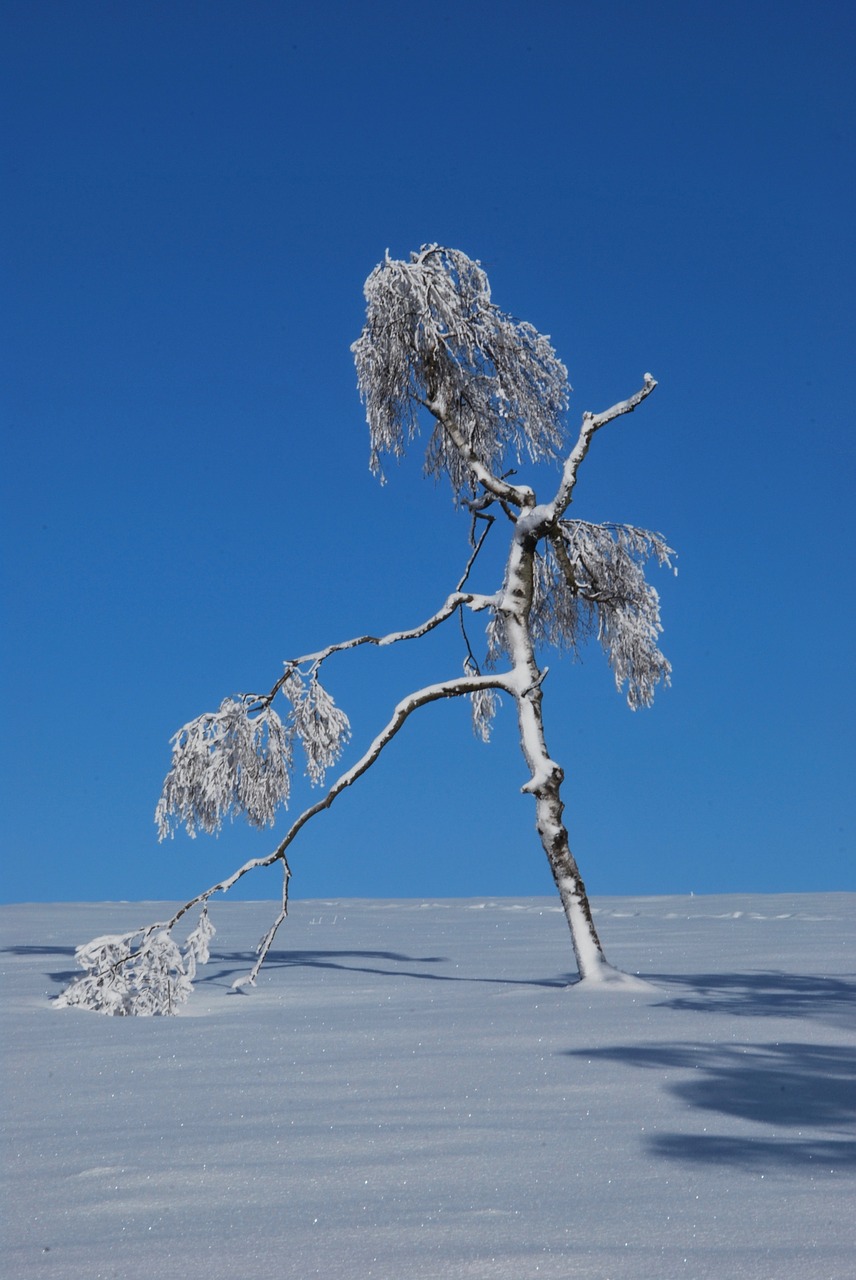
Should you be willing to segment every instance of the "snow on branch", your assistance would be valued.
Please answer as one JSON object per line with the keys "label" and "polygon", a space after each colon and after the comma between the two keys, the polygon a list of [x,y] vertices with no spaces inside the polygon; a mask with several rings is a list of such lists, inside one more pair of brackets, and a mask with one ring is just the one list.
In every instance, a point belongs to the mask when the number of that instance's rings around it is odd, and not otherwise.
{"label": "snow on branch", "polygon": [[224,700],[217,712],[205,714],[183,726],[172,738],[172,761],[155,814],[160,839],[172,836],[177,825],[184,825],[192,838],[198,828],[210,834],[220,831],[224,818],[243,814],[253,827],[273,825],[279,805],[287,807],[290,793],[294,738],[300,739],[307,759],[307,772],[314,786],[322,783],[327,769],[336,763],[350,734],[349,720],[318,681],[317,669],[313,669],[306,684],[298,668],[290,666],[278,686],[291,704],[290,713],[284,722],[272,707],[270,697],[250,695]]}
{"label": "snow on branch", "polygon": [[[216,893],[225,893],[248,872],[280,862],[283,868],[283,894],[280,912],[258,947],[258,958],[249,975],[232,984],[236,989],[253,984],[279,927],[287,915],[289,868],[286,852],[302,828],[314,817],[331,806],[335,799],[369,769],[416,709],[442,699],[481,694],[497,688],[513,694],[518,689],[512,676],[467,675],[421,688],[400,701],[384,729],[377,735],[363,755],[330,786],[325,795],[299,815],[275,850],[267,856],[250,860],[232,874],[182,905],[170,919],[126,934],[100,937],[77,949],[76,959],[84,971],[54,1002],[57,1007],[77,1006],[107,1014],[172,1014],[190,995],[197,965],[208,961],[208,944],[215,931],[207,915],[207,901]],[[203,908],[197,928],[189,934],[183,955],[171,936],[171,930],[182,917],[201,901]],[[293,693],[300,700],[299,690]]]}
{"label": "snow on branch", "polygon": [[[486,744],[490,741],[494,720],[500,705],[500,698],[494,686],[481,684],[470,695],[473,731],[476,737]],[[464,662],[464,671],[467,676],[477,676],[481,674],[472,656],[468,655]]]}
{"label": "snow on branch", "polygon": [[293,756],[293,732],[269,705],[262,705],[255,715],[250,713],[260,700],[253,697],[224,700],[216,713],[207,713],[184,725],[172,738],[172,765],[166,777],[155,817],[160,839],[173,835],[176,825],[184,825],[192,838],[199,828],[209,834],[219,832],[225,817],[243,813],[252,826],[272,825],[279,804],[287,805]]}
{"label": "snow on branch", "polygon": [[[414,628],[381,636],[362,635],[287,662],[284,672],[267,695],[244,695],[224,700],[216,713],[206,713],[185,725],[171,738],[172,760],[155,813],[160,839],[173,835],[176,827],[183,825],[193,838],[199,829],[213,835],[221,829],[224,819],[242,815],[255,827],[273,825],[278,806],[288,807],[294,758],[294,738],[300,739],[306,757],[307,773],[313,785],[322,785],[327,770],[337,762],[350,736],[349,720],[318,680],[321,663],[334,654],[367,644],[382,647],[423,636],[452,616],[464,605],[476,611],[489,607],[493,599],[461,590],[485,541],[490,525],[486,527],[470,556],[457,588],[435,614]],[[283,721],[273,707],[273,700],[280,691],[290,703],[290,713]]]}
{"label": "snow on branch", "polygon": [[198,964],[205,964],[209,958],[209,944],[215,930],[204,907],[198,923],[187,939],[183,953],[169,933],[170,925],[163,927],[155,925],[125,935],[105,935],[77,948],[75,954],[78,965],[84,970],[55,1001],[56,1007],[79,1007],[114,1016],[149,1016],[173,1014],[189,997]]}
{"label": "snow on branch", "polygon": [[656,388],[657,382],[650,373],[645,373],[642,387],[639,391],[598,414],[585,412],[576,444],[564,463],[561,483],[558,491],[550,506],[550,517],[554,520],[562,516],[570,504],[580,466],[587,454],[594,436],[602,427],[620,417],[633,412]]}
{"label": "snow on branch", "polygon": [[313,785],[321,785],[328,769],[337,762],[350,735],[350,725],[347,717],[335,704],[332,698],[319,683],[315,667],[306,686],[297,668],[291,671],[283,685],[283,692],[292,704],[290,725],[303,746],[307,761],[307,772]]}
{"label": "snow on branch", "polygon": [[427,244],[405,262],[386,258],[366,281],[367,320],[361,336],[353,346],[359,385],[370,429],[372,470],[379,473],[382,454],[400,458],[419,429],[418,407],[427,404],[437,421],[427,448],[425,465],[428,475],[448,475],[457,499],[473,490],[474,482],[487,483],[496,495],[514,500],[517,490],[498,479],[505,460],[556,458],[564,438],[562,422],[569,396],[568,374],[545,335],[499,310],[491,300],[489,281],[480,265],[459,251]]}

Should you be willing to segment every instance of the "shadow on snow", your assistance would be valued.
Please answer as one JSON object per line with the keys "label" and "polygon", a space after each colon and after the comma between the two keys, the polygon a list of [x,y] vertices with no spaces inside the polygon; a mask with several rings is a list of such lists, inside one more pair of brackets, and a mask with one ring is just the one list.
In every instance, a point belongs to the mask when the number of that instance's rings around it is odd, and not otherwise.
{"label": "shadow on snow", "polygon": [[647,1144],[651,1154],[692,1162],[720,1162],[755,1169],[816,1165],[819,1172],[856,1168],[856,1143],[853,1136],[853,1123],[856,1118],[856,1049],[845,1046],[790,1042],[748,1044],[728,1043],[669,1042],[569,1051],[569,1055],[606,1061],[657,1072],[665,1089],[687,1109],[717,1114],[766,1129],[725,1135],[705,1132],[662,1134],[648,1137]]}
{"label": "shadow on snow", "polygon": [[856,1026],[856,980],[840,977],[828,977],[759,970],[740,973],[718,973],[681,975],[645,974],[646,979],[659,986],[676,989],[663,1004],[675,1010],[725,1013],[734,1016],[769,1017],[818,1017],[826,1015],[843,1015]]}
{"label": "shadow on snow", "polygon": [[[561,989],[576,981],[578,976],[537,979],[516,979],[508,977],[482,977],[454,974],[443,974],[432,970],[407,968],[390,968],[371,961],[395,965],[437,965],[449,962],[446,957],[435,956],[419,957],[391,951],[353,950],[270,951],[263,969],[307,967],[364,974],[389,978],[405,978],[450,983],[484,983],[508,986],[531,986]],[[198,975],[197,981],[221,982],[235,974],[241,975],[251,968],[256,956],[252,952],[226,953],[212,954],[212,962],[234,964],[234,968],[221,969],[216,973]]]}

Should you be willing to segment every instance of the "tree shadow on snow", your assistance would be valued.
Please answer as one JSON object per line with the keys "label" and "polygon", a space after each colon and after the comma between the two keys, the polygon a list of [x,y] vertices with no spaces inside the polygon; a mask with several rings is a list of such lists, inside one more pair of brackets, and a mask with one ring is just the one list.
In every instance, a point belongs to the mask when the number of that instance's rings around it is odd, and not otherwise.
{"label": "tree shadow on snow", "polygon": [[646,979],[659,986],[677,989],[663,1004],[675,1010],[724,1013],[734,1016],[769,1017],[820,1017],[830,1015],[856,1023],[856,981],[839,977],[835,978],[762,970],[740,973],[691,974],[687,975],[645,974]]}
{"label": "tree shadow on snow", "polygon": [[678,1042],[569,1051],[572,1056],[612,1061],[657,1072],[664,1080],[663,1087],[685,1107],[769,1128],[760,1131],[723,1135],[706,1132],[661,1134],[648,1136],[647,1146],[652,1155],[692,1162],[720,1162],[754,1169],[815,1166],[828,1170],[856,1169],[856,1146],[852,1127],[856,1117],[856,1049],[845,1046],[802,1043],[718,1044]]}

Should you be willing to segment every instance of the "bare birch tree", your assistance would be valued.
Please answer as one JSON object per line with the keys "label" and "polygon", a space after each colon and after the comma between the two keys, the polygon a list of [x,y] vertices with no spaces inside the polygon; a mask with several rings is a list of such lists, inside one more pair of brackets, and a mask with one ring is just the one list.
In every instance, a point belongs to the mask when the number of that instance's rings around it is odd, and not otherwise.
{"label": "bare birch tree", "polygon": [[[289,799],[296,743],[301,744],[310,781],[321,788],[350,738],[350,722],[319,681],[322,668],[333,656],[363,645],[385,647],[418,639],[464,611],[486,618],[486,659],[482,671],[467,641],[463,672],[417,690],[400,701],[382,729],[354,763],[293,821],[273,853],[251,860],[180,907],[172,917],[127,934],[97,938],[76,951],[82,971],[57,1001],[113,1014],[170,1014],[190,993],[197,964],[206,961],[213,929],[207,903],[257,867],[282,865],[282,901],[250,972],[234,985],[253,984],[288,911],[289,849],[301,830],[371,767],[410,717],[424,705],[442,699],[469,697],[476,733],[487,741],[500,693],[514,702],[528,778],[522,790],[534,798],[536,826],[567,918],[581,981],[623,982],[604,954],[563,819],[562,768],[548,750],[542,711],[545,675],[540,656],[545,648],[571,649],[596,636],[632,709],[651,705],[657,684],[669,684],[670,665],[659,649],[659,596],[643,575],[648,559],[669,567],[672,553],[660,534],[625,525],[595,524],[567,518],[579,470],[598,431],[637,408],[657,386],[648,373],[637,391],[600,413],[584,412],[576,442],[567,450],[565,420],[569,394],[568,374],[545,336],[495,307],[485,271],[461,252],[430,244],[403,262],[386,257],[365,282],[367,313],[363,332],[352,348],[370,433],[371,468],[379,474],[384,455],[399,458],[428,424],[425,473],[449,478],[456,504],[472,515],[471,554],[456,587],[435,613],[411,629],[382,636],[362,635],[289,660],[268,692],[234,697],[182,727],[172,739],[172,761],[155,815],[161,839],[183,825],[191,835],[218,832],[225,818],[242,815],[255,827],[270,826]],[[510,540],[502,584],[491,594],[475,593],[467,584],[495,517],[504,517]],[[521,462],[558,462],[559,479],[548,501],[539,501],[533,488],[514,479]],[[181,948],[173,939],[174,926],[196,906],[202,915]]]}

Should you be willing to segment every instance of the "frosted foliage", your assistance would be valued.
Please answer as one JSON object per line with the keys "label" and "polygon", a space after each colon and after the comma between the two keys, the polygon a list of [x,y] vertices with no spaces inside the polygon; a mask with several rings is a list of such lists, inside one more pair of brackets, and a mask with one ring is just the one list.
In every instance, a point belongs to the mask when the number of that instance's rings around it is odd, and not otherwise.
{"label": "frosted foliage", "polygon": [[192,989],[179,949],[165,930],[144,939],[136,953],[131,951],[131,942],[135,935],[100,937],[76,950],[77,962],[87,971],[59,996],[56,1003],[61,1007],[77,1006],[114,1016],[149,1016],[172,1012],[187,999]]}
{"label": "frosted foliage", "polygon": [[566,648],[576,649],[593,631],[593,608],[583,603],[568,582],[552,546],[547,542],[543,551],[537,551],[533,559],[533,587],[530,626],[535,644],[549,644],[561,649]]}
{"label": "frosted foliage", "polygon": [[658,534],[630,526],[568,521],[560,522],[559,531],[545,553],[536,557],[531,621],[534,639],[562,646],[574,646],[595,632],[607,654],[619,691],[627,684],[627,699],[631,709],[651,705],[658,682],[669,683],[671,667],[657,645],[661,627],[658,592],[644,579],[644,563],[654,557],[661,566],[671,567],[672,550]]}
{"label": "frosted foliage", "polygon": [[156,926],[124,935],[108,935],[96,938],[75,950],[76,962],[84,970],[55,1001],[58,1007],[78,1007],[114,1016],[149,1016],[174,1014],[190,995],[198,964],[207,964],[209,957],[209,942],[216,932],[204,906],[197,925],[187,937],[183,954],[167,929]]}
{"label": "frosted foliage", "polygon": [[506,642],[504,624],[501,614],[495,609],[491,609],[488,623],[486,627],[487,650],[485,666],[490,670],[494,670],[504,656],[508,656],[508,650]]}
{"label": "frosted foliage", "polygon": [[645,580],[643,565],[653,555],[661,566],[670,566],[671,550],[659,535],[627,526],[608,527],[568,522],[568,539],[579,569],[589,576],[585,589],[591,596],[597,611],[598,637],[609,658],[618,691],[627,683],[627,701],[633,710],[652,704],[658,682],[670,683],[671,666],[659,648],[658,639],[662,632],[658,592]]}
{"label": "frosted foliage", "polygon": [[[500,702],[499,696],[493,688],[485,687],[474,691],[470,695],[473,729],[475,736],[485,743],[490,741],[494,718],[497,712]],[[478,670],[472,659],[468,657],[464,663],[464,671],[467,676],[479,675]]]}
{"label": "frosted foliage", "polygon": [[493,725],[493,721],[498,708],[499,698],[495,690],[488,688],[483,688],[471,694],[473,726],[474,732],[478,738],[485,743],[489,742]]}
{"label": "frosted foliage", "polygon": [[336,762],[350,733],[349,722],[320,684],[314,671],[307,685],[296,667],[288,672],[281,687],[292,708],[284,723],[266,698],[250,695],[224,701],[216,713],[208,713],[185,725],[172,739],[172,766],[166,777],[155,817],[161,839],[174,833],[175,826],[184,825],[192,837],[200,829],[210,834],[220,831],[224,818],[243,814],[254,827],[273,825],[279,805],[288,806],[295,734],[305,749],[308,773],[313,783],[322,782],[326,769]]}
{"label": "frosted foliage", "polygon": [[350,736],[350,724],[347,716],[335,704],[331,696],[320,684],[314,671],[307,687],[295,669],[283,685],[283,691],[292,704],[290,723],[301,741],[307,760],[307,772],[313,785],[321,785],[328,769],[337,762]]}
{"label": "frosted foliage", "polygon": [[[530,325],[506,315],[491,302],[489,282],[479,263],[456,251],[429,244],[405,261],[384,260],[366,281],[367,320],[361,336],[353,346],[359,385],[370,429],[372,470],[379,471],[381,455],[402,456],[408,441],[418,432],[417,408],[425,401],[439,407],[480,463],[499,472],[504,461],[555,457],[563,441],[562,419],[569,393],[567,373],[548,340]],[[447,474],[458,497],[471,487],[471,469],[444,427],[438,423],[427,446],[426,471],[433,475]]]}
{"label": "frosted foliage", "polygon": [[185,947],[185,966],[188,978],[192,981],[196,974],[197,965],[207,963],[210,957],[210,942],[216,932],[208,914],[207,908],[203,908],[197,926],[188,936]]}
{"label": "frosted foliage", "polygon": [[277,807],[289,799],[292,752],[291,736],[272,707],[258,704],[258,698],[225,699],[216,713],[206,713],[184,726],[172,737],[172,766],[166,777],[155,817],[161,839],[173,833],[175,826],[184,825],[191,837],[200,829],[210,834],[221,830],[224,817],[243,813],[253,826],[273,825]]}

